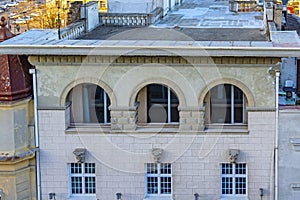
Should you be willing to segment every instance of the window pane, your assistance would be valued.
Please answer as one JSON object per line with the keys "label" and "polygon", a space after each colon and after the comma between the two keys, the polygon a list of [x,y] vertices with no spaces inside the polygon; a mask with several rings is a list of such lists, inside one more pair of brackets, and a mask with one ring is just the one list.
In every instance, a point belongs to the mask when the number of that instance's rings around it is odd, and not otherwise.
{"label": "window pane", "polygon": [[81,194],[82,192],[82,178],[80,177],[71,177],[71,184],[72,190],[72,194]]}
{"label": "window pane", "polygon": [[162,85],[156,84],[151,84],[147,86],[147,109],[148,113],[147,120],[148,123],[167,123],[168,121],[168,104],[169,102],[170,103],[170,108],[171,116],[169,116],[171,120],[169,121],[174,122],[179,122],[179,116],[178,107],[179,103],[178,99],[175,94],[171,91],[170,92],[170,102],[169,101],[168,94],[168,88]]}
{"label": "window pane", "polygon": [[158,173],[157,168],[157,164],[153,163],[147,163],[147,174],[157,174]]}
{"label": "window pane", "polygon": [[95,163],[85,163],[85,173],[90,174],[94,174],[95,172]]}
{"label": "window pane", "polygon": [[95,177],[85,177],[85,193],[88,194],[95,194],[96,192],[96,188]]}
{"label": "window pane", "polygon": [[171,194],[171,177],[161,177],[161,194]]}
{"label": "window pane", "polygon": [[239,88],[235,87],[234,88],[234,122],[237,123],[242,123],[243,121],[243,93]]}
{"label": "window pane", "polygon": [[232,194],[233,190],[232,189],[232,178],[230,177],[222,177],[222,194]]}
{"label": "window pane", "polygon": [[223,163],[222,166],[222,173],[223,175],[228,174],[232,174],[232,164],[228,163]]}
{"label": "window pane", "polygon": [[177,97],[173,92],[171,89],[171,122],[179,122],[179,110],[178,112],[179,101]]}
{"label": "window pane", "polygon": [[246,164],[244,163],[238,163],[240,164],[236,164],[236,168],[235,173],[238,174],[246,174]]}
{"label": "window pane", "polygon": [[161,172],[159,173],[164,174],[171,174],[171,164],[167,163],[162,163],[161,166]]}
{"label": "window pane", "polygon": [[158,194],[158,178],[156,177],[147,177],[147,193],[150,194]]}
{"label": "window pane", "polygon": [[81,163],[71,163],[71,174],[81,174],[82,172]]}
{"label": "window pane", "polygon": [[235,179],[235,191],[236,189],[235,193],[238,194],[246,194],[246,178],[244,177],[239,177]]}
{"label": "window pane", "polygon": [[167,88],[161,85],[156,84],[152,84],[147,86],[147,98],[148,102],[147,104],[148,110],[148,122],[151,123],[167,123],[168,105],[168,95]]}
{"label": "window pane", "polygon": [[226,85],[221,84],[216,86],[210,90],[210,100],[211,110],[210,108],[211,113],[210,114],[212,123],[230,123],[231,111],[231,87],[228,86],[230,85],[224,84]]}

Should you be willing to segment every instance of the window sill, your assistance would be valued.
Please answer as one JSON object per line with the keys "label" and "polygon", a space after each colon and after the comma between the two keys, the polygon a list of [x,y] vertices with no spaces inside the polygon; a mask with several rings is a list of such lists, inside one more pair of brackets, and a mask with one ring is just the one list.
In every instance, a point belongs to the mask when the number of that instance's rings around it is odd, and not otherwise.
{"label": "window sill", "polygon": [[97,197],[95,196],[71,196],[73,197],[69,197],[68,200],[97,200]]}
{"label": "window sill", "polygon": [[179,123],[170,123],[172,124],[164,123],[149,123],[145,124],[138,124],[136,131],[137,133],[142,132],[142,133],[147,132],[154,133],[152,132],[169,133],[177,133],[179,129]]}
{"label": "window sill", "polygon": [[249,132],[247,124],[235,124],[237,125],[229,124],[208,124],[204,126],[206,127],[204,131],[205,133],[209,133],[214,134],[212,133],[225,134],[249,134]]}
{"label": "window sill", "polygon": [[111,127],[110,124],[106,124],[88,123],[83,123],[79,124],[71,124],[65,131],[65,133],[71,134],[78,133],[107,133],[111,131]]}
{"label": "window sill", "polygon": [[242,197],[244,196],[234,197],[236,196],[229,196],[225,197],[221,197],[220,200],[248,200],[250,199],[246,196]]}
{"label": "window sill", "polygon": [[172,200],[174,199],[170,196],[149,196],[147,197],[146,197],[142,200]]}

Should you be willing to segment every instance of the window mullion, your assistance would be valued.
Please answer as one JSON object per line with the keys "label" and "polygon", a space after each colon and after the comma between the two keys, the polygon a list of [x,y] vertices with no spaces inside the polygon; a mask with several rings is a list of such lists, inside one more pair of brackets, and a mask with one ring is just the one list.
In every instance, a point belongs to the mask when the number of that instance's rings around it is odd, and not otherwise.
{"label": "window mullion", "polygon": [[168,120],[168,123],[171,123],[171,92],[169,86],[168,88],[168,118],[167,116]]}
{"label": "window mullion", "polygon": [[234,106],[234,102],[235,104],[234,99],[234,87],[235,86],[231,85],[231,123],[234,124],[234,108],[235,110]]}
{"label": "window mullion", "polygon": [[83,109],[84,115],[83,113],[84,119],[84,121],[85,123],[89,123],[90,121],[89,104],[89,100],[88,91],[87,85],[83,85]]}
{"label": "window mullion", "polygon": [[242,114],[243,118],[242,116],[242,123],[245,123],[245,117],[246,119],[245,114],[245,101],[244,94],[242,94],[242,106],[243,104]]}
{"label": "window mullion", "polygon": [[82,175],[81,173],[82,183],[82,194],[85,194],[85,173],[84,169],[85,171],[85,167],[84,163],[81,164],[82,170]]}
{"label": "window mullion", "polygon": [[161,195],[161,178],[160,174],[161,166],[160,164],[157,164],[157,171],[158,169],[157,173],[158,185],[158,195]]}
{"label": "window mullion", "polygon": [[104,109],[103,107],[104,113],[104,124],[108,123],[107,122],[107,95],[105,91],[103,89],[103,99],[104,97],[103,101],[104,103],[103,102],[104,105]]}

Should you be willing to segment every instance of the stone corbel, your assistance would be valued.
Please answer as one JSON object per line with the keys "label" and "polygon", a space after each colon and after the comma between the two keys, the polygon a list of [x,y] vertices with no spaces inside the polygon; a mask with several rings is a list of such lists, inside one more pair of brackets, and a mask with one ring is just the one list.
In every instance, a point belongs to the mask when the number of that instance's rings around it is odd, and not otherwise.
{"label": "stone corbel", "polygon": [[164,149],[158,148],[153,148],[152,151],[152,155],[155,163],[160,163],[160,160],[162,156],[163,150]]}
{"label": "stone corbel", "polygon": [[86,162],[85,161],[86,153],[86,149],[84,148],[76,148],[73,152],[74,156],[75,155],[77,162],[82,163]]}
{"label": "stone corbel", "polygon": [[290,142],[293,146],[295,151],[300,151],[300,138],[290,138]]}
{"label": "stone corbel", "polygon": [[228,158],[230,163],[235,163],[240,153],[240,150],[238,149],[229,149],[229,153],[228,151],[229,155],[229,157]]}

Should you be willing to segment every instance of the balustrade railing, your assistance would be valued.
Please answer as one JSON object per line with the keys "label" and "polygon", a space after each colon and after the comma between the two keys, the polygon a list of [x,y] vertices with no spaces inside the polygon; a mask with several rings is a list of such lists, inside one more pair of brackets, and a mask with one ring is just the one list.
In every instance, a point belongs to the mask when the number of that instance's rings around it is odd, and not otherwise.
{"label": "balustrade railing", "polygon": [[160,19],[163,15],[162,8],[156,8],[154,11],[149,14],[139,13],[102,13],[99,15],[100,19],[100,24],[107,25],[111,25],[130,26],[147,26],[154,23]]}
{"label": "balustrade railing", "polygon": [[85,26],[83,21],[79,21],[81,22],[76,22],[72,24],[68,25],[68,26],[62,29],[61,30],[61,39],[74,39],[78,38],[81,34],[83,34],[85,30]]}
{"label": "balustrade railing", "polygon": [[257,5],[256,1],[239,0],[231,0],[229,1],[230,7],[230,11],[239,12],[246,12],[261,11],[260,7]]}

